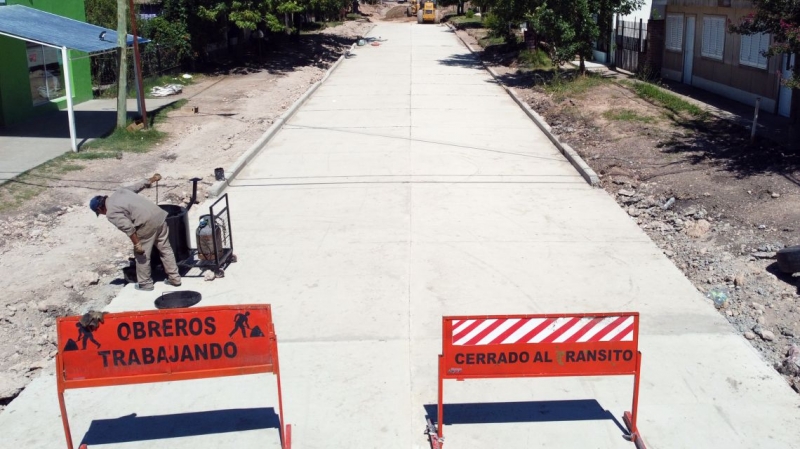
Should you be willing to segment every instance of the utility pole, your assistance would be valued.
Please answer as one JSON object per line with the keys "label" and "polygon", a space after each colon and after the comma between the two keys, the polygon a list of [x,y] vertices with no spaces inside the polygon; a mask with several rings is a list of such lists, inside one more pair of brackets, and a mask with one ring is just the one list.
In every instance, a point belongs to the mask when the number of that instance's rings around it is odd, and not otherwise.
{"label": "utility pole", "polygon": [[145,129],[148,129],[147,113],[144,98],[141,55],[139,47],[139,39],[137,30],[136,13],[134,5],[134,0],[129,0],[130,16],[133,39],[135,73],[136,91],[137,89],[137,100],[139,107],[139,111]]}
{"label": "utility pole", "polygon": [[117,38],[118,48],[119,67],[118,76],[117,113],[117,128],[125,128],[127,124],[127,33],[127,0],[117,0],[117,15],[118,23],[117,28],[118,40]]}

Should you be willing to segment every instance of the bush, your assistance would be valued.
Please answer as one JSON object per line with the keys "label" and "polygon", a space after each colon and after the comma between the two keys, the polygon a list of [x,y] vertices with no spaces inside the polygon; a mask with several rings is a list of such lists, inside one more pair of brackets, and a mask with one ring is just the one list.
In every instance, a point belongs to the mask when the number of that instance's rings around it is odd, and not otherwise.
{"label": "bush", "polygon": [[532,69],[551,69],[553,65],[549,55],[541,49],[537,49],[533,50],[522,50],[519,55],[518,59],[520,64]]}
{"label": "bush", "polygon": [[496,15],[492,13],[487,13],[483,23],[485,27],[492,30],[495,35],[501,35],[507,31],[507,27],[505,23]]}
{"label": "bush", "polygon": [[475,15],[473,11],[472,10],[468,10],[465,15],[467,19],[471,19],[474,18]]}

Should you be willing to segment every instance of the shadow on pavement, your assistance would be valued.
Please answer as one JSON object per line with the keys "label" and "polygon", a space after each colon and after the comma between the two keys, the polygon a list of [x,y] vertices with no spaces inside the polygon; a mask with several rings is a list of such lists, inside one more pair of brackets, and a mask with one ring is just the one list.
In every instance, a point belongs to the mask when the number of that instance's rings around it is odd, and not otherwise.
{"label": "shadow on pavement", "polygon": [[114,419],[93,420],[81,443],[86,445],[120,443],[235,432],[271,428],[279,428],[279,419],[273,408],[252,408],[248,409],[233,409],[141,417],[133,414]]}
{"label": "shadow on pavement", "polygon": [[454,54],[446,58],[442,59],[441,58],[438,62],[443,65],[454,67],[460,67],[478,69],[483,69],[483,66],[478,58],[471,54]]}
{"label": "shadow on pavement", "polygon": [[320,68],[325,69],[335,62],[349,45],[356,41],[356,38],[327,34],[308,34],[310,35],[275,36],[272,41],[262,43],[260,48],[256,45],[251,45],[237,54],[232,55],[231,59],[224,61],[206,63],[202,71],[212,75],[243,75],[265,71],[277,75],[284,75],[302,67],[314,66]]}
{"label": "shadow on pavement", "polygon": [[[0,129],[0,136],[16,137],[61,138],[67,139],[70,137],[67,111],[63,110],[46,114]],[[116,124],[116,109],[109,110],[78,110],[74,111],[76,131],[76,137],[80,140],[79,144],[85,143],[87,140],[106,136],[112,132]],[[151,123],[156,113],[168,105],[148,109],[148,118]],[[130,109],[127,116],[131,119],[138,116],[138,112]]]}
{"label": "shadow on pavement", "polygon": [[[538,422],[609,420],[615,424],[623,434],[629,434],[625,428],[612,413],[605,409],[595,400],[564,400],[560,401],[538,401],[514,402],[444,404],[444,425],[465,424]],[[429,418],[433,421],[438,423],[437,404],[428,404],[424,407]]]}

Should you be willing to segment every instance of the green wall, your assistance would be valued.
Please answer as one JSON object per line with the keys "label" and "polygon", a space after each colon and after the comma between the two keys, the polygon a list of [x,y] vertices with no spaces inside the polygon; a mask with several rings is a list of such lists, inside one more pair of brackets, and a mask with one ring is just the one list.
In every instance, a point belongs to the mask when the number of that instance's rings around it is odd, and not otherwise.
{"label": "green wall", "polygon": [[[0,35],[0,97],[0,126],[8,126],[48,112],[66,108],[66,100],[33,106],[27,62],[26,42]],[[22,5],[85,22],[85,13],[84,0],[8,0],[7,5]],[[78,103],[92,98],[90,60],[86,58],[71,62],[72,85],[74,102]],[[82,53],[70,51],[70,59],[82,56]]]}

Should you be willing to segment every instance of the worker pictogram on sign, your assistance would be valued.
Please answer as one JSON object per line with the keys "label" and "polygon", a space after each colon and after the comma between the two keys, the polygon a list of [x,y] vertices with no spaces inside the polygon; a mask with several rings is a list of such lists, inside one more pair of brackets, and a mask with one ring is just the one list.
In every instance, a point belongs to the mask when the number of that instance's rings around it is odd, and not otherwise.
{"label": "worker pictogram on sign", "polygon": [[634,375],[634,386],[632,412],[625,412],[624,419],[630,433],[629,438],[641,449],[645,447],[636,427],[636,418],[641,354],[638,350],[638,312],[585,314],[443,317],[442,353],[439,357],[438,427],[429,422],[428,431],[434,449],[440,449],[443,443],[443,386],[445,378],[457,380],[520,377]]}
{"label": "worker pictogram on sign", "polygon": [[281,442],[284,449],[290,448],[290,426],[284,428],[277,343],[269,305],[241,305],[234,307],[216,307],[107,314],[92,312],[81,317],[59,318],[57,322],[58,340],[57,371],[58,391],[68,448],[73,449],[64,400],[64,390],[72,388],[96,387],[262,373],[276,373]]}

